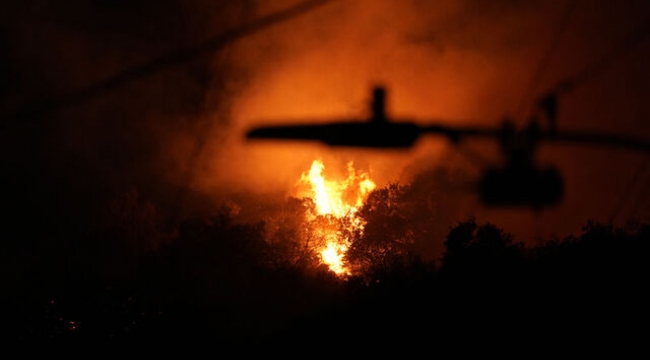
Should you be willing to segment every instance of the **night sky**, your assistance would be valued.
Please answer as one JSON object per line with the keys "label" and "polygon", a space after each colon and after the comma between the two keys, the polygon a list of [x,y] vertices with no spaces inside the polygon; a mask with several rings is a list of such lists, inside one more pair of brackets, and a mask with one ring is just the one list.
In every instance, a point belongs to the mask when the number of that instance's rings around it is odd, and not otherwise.
{"label": "night sky", "polygon": [[[343,172],[348,161],[369,172],[378,185],[418,183],[423,192],[437,193],[440,236],[458,221],[470,217],[500,225],[521,241],[534,245],[538,238],[561,237],[578,232],[589,219],[622,226],[631,221],[648,221],[650,214],[648,153],[599,146],[543,144],[539,150],[539,162],[557,166],[565,180],[565,197],[560,205],[539,211],[523,208],[492,208],[481,205],[475,193],[459,190],[458,184],[475,179],[481,168],[470,155],[480,155],[490,163],[499,159],[493,140],[463,141],[458,147],[441,137],[425,136],[412,148],[403,150],[342,149],[307,143],[247,142],[244,134],[254,126],[292,122],[309,123],[316,119],[367,118],[372,87],[379,84],[386,86],[388,114],[422,124],[439,123],[451,126],[499,126],[506,116],[522,127],[536,110],[539,97],[557,89],[558,101],[557,130],[585,131],[650,140],[650,27],[650,2],[642,0],[609,1],[501,0],[496,1],[352,0],[317,1],[273,21],[259,21],[297,5],[298,1],[107,0],[3,1],[0,5],[0,109],[2,113],[3,245],[9,249],[3,279],[20,282],[20,267],[39,260],[33,254],[69,247],[101,225],[103,212],[110,201],[132,190],[167,216],[192,217],[227,203],[238,208],[243,218],[263,198],[285,198],[314,159],[321,158],[332,172]],[[432,244],[428,251],[436,255],[442,244]],[[574,85],[570,90],[560,86],[567,81]]]}
{"label": "night sky", "polygon": [[[289,8],[293,2],[267,4],[255,2],[165,2],[41,1],[3,4],[3,67],[2,106],[8,127],[4,162],[36,183],[26,186],[66,200],[85,202],[111,188],[136,187],[157,201],[169,201],[169,191],[189,188],[208,197],[230,191],[284,192],[316,156],[326,158],[334,169],[351,160],[369,169],[381,185],[393,181],[407,182],[418,171],[432,167],[465,168],[471,173],[477,167],[463,152],[481,152],[489,160],[496,160],[492,144],[469,143],[456,150],[443,138],[427,138],[408,151],[349,151],[309,145],[277,144],[270,146],[244,143],[244,132],[253,125],[292,120],[367,116],[370,89],[376,84],[387,86],[389,113],[421,123],[439,122],[448,125],[499,125],[504,116],[512,116],[519,125],[524,125],[538,98],[566,81],[576,82],[572,90],[559,92],[558,130],[589,130],[613,135],[641,137],[648,132],[647,29],[648,7],[645,1],[571,3],[548,1],[517,2],[427,1],[391,2],[333,1],[274,25],[229,38],[179,62],[155,63],[160,58],[194,48],[233,29],[242,29],[267,14]],[[485,209],[465,195],[458,216],[471,214],[500,223],[537,230],[532,236],[573,232],[587,219],[624,223],[628,218],[643,219],[648,217],[646,154],[591,146],[553,146],[542,146],[539,161],[559,166],[566,180],[566,196],[561,206],[538,214],[517,210]],[[128,70],[153,63],[148,71],[128,77]],[[96,85],[117,77],[114,85],[96,89]]]}

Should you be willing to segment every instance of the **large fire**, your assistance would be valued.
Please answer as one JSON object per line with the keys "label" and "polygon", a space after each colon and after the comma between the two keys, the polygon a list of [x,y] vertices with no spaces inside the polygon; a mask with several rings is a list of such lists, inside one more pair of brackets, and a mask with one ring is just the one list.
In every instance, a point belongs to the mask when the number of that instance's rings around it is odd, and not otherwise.
{"label": "large fire", "polygon": [[[315,213],[309,214],[307,220],[310,224],[314,237],[320,240],[315,242],[314,249],[319,255],[322,262],[338,275],[349,275],[350,271],[345,262],[344,256],[352,241],[348,234],[363,231],[363,222],[358,216],[357,211],[364,203],[368,195],[376,186],[367,173],[356,171],[351,161],[347,165],[347,177],[340,181],[325,179],[323,174],[325,166],[321,160],[314,160],[309,171],[304,172],[298,182],[301,185],[307,185],[308,189],[299,195],[304,198],[310,198],[315,204]],[[328,222],[316,221],[324,218],[336,221],[335,227]]]}

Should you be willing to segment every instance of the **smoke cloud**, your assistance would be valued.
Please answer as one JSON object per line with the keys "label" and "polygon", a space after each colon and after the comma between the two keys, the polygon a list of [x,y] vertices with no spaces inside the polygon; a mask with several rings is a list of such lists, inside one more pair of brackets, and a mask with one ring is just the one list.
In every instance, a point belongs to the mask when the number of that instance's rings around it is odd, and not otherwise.
{"label": "smoke cloud", "polygon": [[[368,117],[371,88],[379,83],[387,87],[389,115],[424,124],[436,121],[448,125],[498,125],[507,114],[523,125],[539,94],[582,72],[613,53],[618,55],[592,73],[572,92],[561,97],[559,128],[592,129],[623,134],[648,132],[646,100],[650,94],[647,77],[648,41],[642,42],[636,47],[614,51],[649,13],[646,1],[579,2],[572,8],[558,1],[393,1],[328,1],[311,11],[228,42],[216,50],[176,66],[167,67],[99,95],[43,115],[10,122],[2,156],[14,174],[7,196],[26,207],[44,207],[43,212],[89,216],[88,208],[101,207],[107,197],[133,187],[162,207],[194,211],[198,203],[213,203],[242,194],[286,194],[315,158],[321,158],[331,171],[344,171],[348,160],[367,171],[380,186],[394,181],[408,182],[435,168],[459,169],[470,181],[480,170],[465,154],[469,150],[496,161],[494,143],[465,144],[460,152],[443,138],[423,138],[414,149],[400,151],[333,149],[314,144],[246,143],[243,134],[253,126],[293,121],[302,122]],[[132,67],[197,44],[294,5],[297,1],[61,1],[39,1],[0,4],[4,51],[1,109],[6,114],[38,106],[92,85]],[[605,219],[614,213],[628,183],[643,159],[642,155],[598,149],[566,148],[541,149],[541,160],[559,165],[566,179],[567,195],[563,206],[538,215],[527,211],[492,210],[481,207],[470,193],[459,194],[459,206],[449,206],[448,222],[472,213],[525,236],[572,232],[588,218]],[[647,207],[626,203],[620,218],[649,215]],[[568,19],[561,35],[557,36],[564,16]],[[445,194],[455,194],[456,189],[439,189]],[[648,192],[636,196],[648,199]],[[533,83],[539,69],[542,75]]]}

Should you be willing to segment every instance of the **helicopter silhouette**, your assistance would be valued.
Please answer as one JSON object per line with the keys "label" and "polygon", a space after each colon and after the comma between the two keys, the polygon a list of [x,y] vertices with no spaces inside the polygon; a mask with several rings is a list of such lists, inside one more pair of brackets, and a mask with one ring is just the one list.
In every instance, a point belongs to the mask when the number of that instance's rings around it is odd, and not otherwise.
{"label": "helicopter silhouette", "polygon": [[307,140],[320,141],[331,146],[384,148],[408,148],[415,144],[423,131],[419,125],[411,122],[398,122],[390,121],[385,110],[385,98],[386,90],[382,87],[374,87],[371,105],[371,116],[365,120],[346,120],[320,124],[275,126],[258,128],[251,131],[247,134],[247,139],[268,139]]}
{"label": "helicopter silhouette", "polygon": [[531,118],[526,126],[518,129],[510,118],[505,118],[500,126],[492,127],[457,127],[438,124],[420,125],[406,119],[391,120],[386,113],[386,89],[380,85],[372,89],[371,116],[364,120],[346,119],[323,123],[298,125],[292,124],[256,127],[246,133],[247,140],[280,140],[315,141],[338,147],[389,148],[400,149],[412,147],[422,135],[429,134],[444,136],[457,146],[463,138],[474,137],[493,139],[498,141],[502,162],[484,167],[476,186],[480,201],[487,206],[527,206],[537,210],[542,208],[559,204],[564,197],[564,182],[560,172],[555,166],[541,166],[534,157],[541,143],[558,143],[562,142],[578,144],[614,146],[639,151],[650,151],[650,142],[643,140],[589,132],[558,132],[556,125],[557,97],[553,92],[541,97],[538,106],[548,125],[543,129],[537,116]]}

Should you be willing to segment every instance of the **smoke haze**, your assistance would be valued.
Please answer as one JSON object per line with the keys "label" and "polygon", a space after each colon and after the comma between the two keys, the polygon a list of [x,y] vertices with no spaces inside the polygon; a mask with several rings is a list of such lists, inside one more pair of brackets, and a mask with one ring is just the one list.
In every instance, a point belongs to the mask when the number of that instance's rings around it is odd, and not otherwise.
{"label": "smoke haze", "polygon": [[[497,125],[509,114],[521,125],[540,94],[567,79],[586,74],[572,91],[560,97],[558,125],[560,129],[589,129],[625,135],[645,134],[650,130],[647,119],[649,44],[644,39],[633,47],[620,49],[629,34],[647,19],[650,9],[646,1],[576,2],[550,1],[378,1],[328,1],[309,12],[229,42],[213,52],[177,66],[168,67],[108,92],[36,118],[10,119],[2,158],[9,167],[5,197],[22,205],[13,209],[17,219],[22,209],[40,208],[46,229],[79,222],[79,216],[93,218],[93,209],[102,207],[106,199],[132,188],[162,208],[192,213],[200,203],[217,204],[241,194],[277,194],[284,197],[315,158],[322,158],[329,170],[343,172],[348,161],[369,172],[379,186],[392,182],[409,183],[441,168],[457,171],[469,182],[477,175],[477,166],[443,138],[422,139],[415,148],[402,151],[331,149],[320,145],[284,143],[246,143],[243,134],[253,126],[345,118],[363,118],[369,115],[370,90],[376,84],[386,85],[388,114],[420,123],[441,122],[450,125]],[[296,4],[292,1],[41,1],[0,4],[4,48],[0,104],[4,114],[47,103],[133,67],[177,50],[187,48]],[[542,148],[539,159],[559,166],[566,180],[566,197],[560,207],[543,212],[483,209],[471,193],[463,193],[443,181],[417,185],[441,194],[447,225],[470,215],[499,224],[521,238],[575,232],[588,219],[648,218],[648,192],[638,187],[629,199],[624,195],[636,171],[647,184],[646,156],[618,150],[565,147]],[[478,142],[462,146],[496,161],[495,144]],[[593,72],[584,73],[612,53],[616,55]],[[531,85],[543,62],[541,77]]]}

